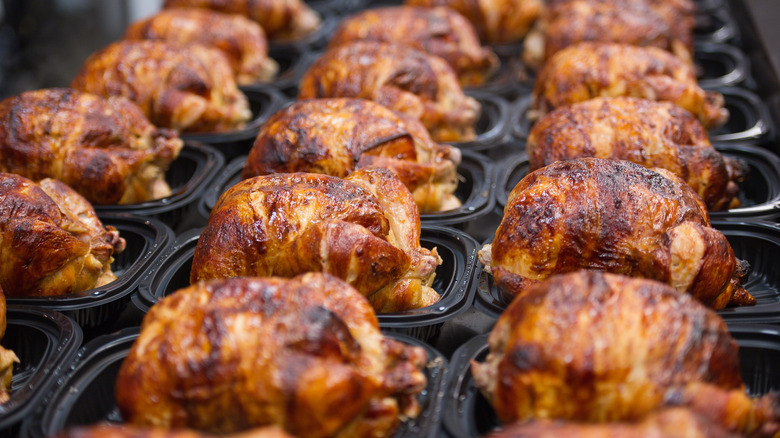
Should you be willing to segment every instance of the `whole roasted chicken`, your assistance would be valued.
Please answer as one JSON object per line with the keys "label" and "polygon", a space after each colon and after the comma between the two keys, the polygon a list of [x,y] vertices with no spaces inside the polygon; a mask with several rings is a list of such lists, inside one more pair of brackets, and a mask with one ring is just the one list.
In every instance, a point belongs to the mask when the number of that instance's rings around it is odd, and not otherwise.
{"label": "whole roasted chicken", "polygon": [[47,178],[38,183],[14,174],[0,173],[0,286],[7,296],[47,296],[77,293],[107,284],[116,279],[110,265],[113,260],[113,254],[123,251],[126,243],[112,226],[104,227],[97,217],[93,208],[83,197],[61,182]]}
{"label": "whole roasted chicken", "polygon": [[103,96],[124,96],[139,105],[151,122],[157,126],[173,128],[185,132],[208,132],[233,130],[242,128],[252,115],[245,95],[238,88],[230,64],[220,50],[204,45],[193,43],[183,46],[159,40],[123,40],[109,45],[93,54],[86,60],[71,86],[79,90]]}
{"label": "whole roasted chicken", "polygon": [[268,425],[278,425],[296,437],[390,437],[403,419],[417,416],[420,410],[417,395],[426,387],[426,378],[422,370],[428,360],[424,349],[384,337],[372,308],[363,296],[342,280],[322,273],[309,273],[291,279],[271,278],[230,279],[199,283],[171,294],[156,304],[144,318],[139,336],[120,368],[115,387],[116,399],[123,418],[134,425],[177,428],[186,427],[213,433],[231,433]]}
{"label": "whole roasted chicken", "polygon": [[526,146],[532,171],[557,161],[583,157],[613,158],[631,161],[649,168],[663,168],[683,179],[704,201],[710,211],[737,207],[739,203],[737,182],[742,180],[747,169],[743,162],[723,156],[712,147],[706,132],[697,119],[685,110],[669,102],[659,102],[627,97],[603,98],[599,97],[559,108],[541,118],[532,128]]}
{"label": "whole roasted chicken", "polygon": [[533,91],[533,108],[540,116],[558,107],[598,97],[630,96],[660,101],[670,101],[695,115],[707,130],[721,125],[728,119],[728,112],[724,107],[724,100],[722,94],[712,91],[705,91],[699,87],[692,66],[666,51],[655,47],[640,47],[623,44],[583,42],[568,47],[554,54],[545,64],[538,76]]}
{"label": "whole roasted chicken", "polygon": [[779,403],[775,393],[754,400],[748,396],[740,373],[738,348],[721,317],[688,295],[662,283],[596,271],[580,271],[554,277],[532,286],[502,313],[488,338],[490,351],[484,363],[472,362],[471,370],[476,384],[492,405],[499,419],[505,423],[535,419],[555,419],[583,422],[602,422],[639,421],[664,408],[684,407],[733,433],[772,437],[778,430]]}
{"label": "whole roasted chicken", "polygon": [[[0,403],[5,403],[11,398],[11,389],[13,374],[13,367],[15,363],[19,363],[19,359],[13,351],[0,346]],[[4,337],[7,325],[7,311],[5,295],[0,286],[0,340]]]}
{"label": "whole roasted chicken", "polygon": [[141,427],[108,423],[89,426],[79,426],[71,428],[55,436],[55,438],[215,438],[219,437],[226,438],[294,438],[279,427],[273,426],[262,427],[244,432],[226,435],[216,435],[204,433],[189,429],[177,429],[173,430],[161,427]]}
{"label": "whole roasted chicken", "polygon": [[227,14],[200,8],[167,8],[150,17],[132,23],[125,32],[124,38],[131,40],[143,40],[147,39],[162,40],[179,44],[200,43],[220,49],[227,58],[235,74],[237,83],[241,85],[270,81],[278,71],[280,65],[268,55],[268,45],[264,31],[257,23],[243,16],[235,14]]}
{"label": "whole roasted chicken", "polygon": [[445,59],[455,71],[462,86],[478,86],[483,84],[498,70],[499,62],[497,55],[489,48],[480,46],[480,42],[472,25],[463,15],[448,7],[397,6],[365,10],[343,20],[329,41],[330,48],[357,40],[370,40],[404,44]]}
{"label": "whole roasted chicken", "polygon": [[220,278],[251,276],[276,276],[289,277],[306,272],[324,272],[342,278],[367,297],[376,311],[388,313],[429,306],[440,298],[430,286],[441,261],[435,249],[429,250],[421,247],[419,214],[411,194],[391,170],[380,168],[361,168],[343,179],[321,174],[299,173],[274,174],[243,180],[224,193],[212,210],[210,218],[196,246],[191,269],[191,282]]}
{"label": "whole roasted chicken", "polygon": [[509,296],[520,295],[533,284],[554,275],[586,268],[657,280],[668,284],[680,292],[688,292],[703,303],[717,309],[732,305],[754,304],[755,300],[741,285],[746,269],[736,258],[725,236],[711,227],[707,211],[700,197],[680,179],[664,169],[651,170],[629,161],[594,158],[582,158],[566,161],[560,161],[530,173],[517,184],[510,194],[494,242],[481,250],[479,256],[486,269],[491,272],[498,287]]}
{"label": "whole roasted chicken", "polygon": [[406,0],[404,4],[422,6],[447,6],[457,11],[469,19],[474,26],[479,36],[484,43],[495,44],[501,44],[517,42],[526,35],[534,22],[540,15],[544,9],[544,4],[542,0]]}
{"label": "whole roasted chicken", "polygon": [[461,205],[454,193],[457,185],[457,169],[461,156],[459,149],[434,143],[425,128],[419,121],[401,113],[397,113],[369,100],[346,98],[325,98],[299,101],[273,115],[260,129],[242,174],[243,178],[274,173],[305,172],[322,173],[343,178],[357,169],[368,166],[385,167],[393,170],[412,193],[421,212],[432,212],[452,209]]}
{"label": "whole roasted chicken", "polygon": [[452,69],[444,59],[404,45],[372,41],[355,41],[328,50],[309,67],[300,80],[298,99],[333,97],[354,97],[372,100],[389,108],[409,115],[418,119],[424,124],[435,141],[464,141],[476,139],[475,127],[480,111],[480,103],[464,94]]}
{"label": "whole roasted chicken", "polygon": [[64,182],[94,204],[130,204],[166,197],[172,193],[165,179],[165,172],[177,156],[183,144],[174,131],[153,126],[137,106],[122,96],[105,98],[71,89],[55,88],[24,92],[0,102],[0,171],[18,174],[34,180],[50,177]]}
{"label": "whole roasted chicken", "polygon": [[243,15],[257,22],[272,41],[294,40],[303,38],[319,28],[321,24],[321,18],[319,14],[308,6],[304,1],[298,0],[164,0],[163,8],[190,7],[206,8],[225,13]]}

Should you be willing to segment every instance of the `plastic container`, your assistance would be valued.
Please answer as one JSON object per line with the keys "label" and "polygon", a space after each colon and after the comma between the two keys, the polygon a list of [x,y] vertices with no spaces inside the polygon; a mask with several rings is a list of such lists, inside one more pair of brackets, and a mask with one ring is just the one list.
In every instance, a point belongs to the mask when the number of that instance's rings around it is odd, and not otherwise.
{"label": "plastic container", "polygon": [[273,50],[278,49],[286,49],[295,46],[305,49],[311,49],[316,50],[324,48],[327,44],[330,37],[334,32],[341,20],[341,15],[328,10],[324,9],[321,12],[321,25],[311,33],[301,38],[287,41],[269,41],[269,48]]}
{"label": "plastic container", "polygon": [[736,22],[732,16],[728,7],[722,7],[718,8],[708,8],[704,10],[697,11],[694,32],[694,37],[696,41],[704,41],[724,43],[734,43],[738,41],[740,36],[739,28]]}
{"label": "plastic container", "polygon": [[[70,369],[64,381],[48,395],[47,399],[24,424],[21,436],[29,438],[40,438],[49,437],[72,426],[96,424],[101,422],[118,423],[123,422],[114,398],[114,385],[122,362],[129,352],[138,335],[138,328],[122,330],[118,333],[97,338],[86,345],[79,352],[79,356]],[[394,436],[398,438],[427,437],[438,437],[443,389],[446,383],[447,361],[439,352],[421,341],[400,334],[386,333],[386,336],[411,345],[419,346],[425,349],[428,356],[428,363],[423,369],[428,381],[427,386],[418,398],[421,406],[421,413],[417,418],[403,423]]]}
{"label": "plastic container", "polygon": [[[487,343],[488,333],[473,338],[456,351],[450,362],[451,370],[445,394],[442,418],[443,431],[448,437],[461,438],[481,436],[501,426],[491,405],[478,390],[474,384],[469,361],[473,359],[479,362],[483,362],[489,351]],[[729,331],[738,343],[741,373],[749,394],[753,396],[761,395],[780,389],[780,376],[775,371],[780,363],[780,331],[773,326],[729,324]]]}
{"label": "plastic container", "polygon": [[158,259],[174,241],[174,232],[159,220],[131,215],[101,215],[100,218],[104,225],[114,226],[126,241],[126,248],[121,254],[116,254],[112,269],[118,279],[103,286],[79,293],[48,297],[7,297],[6,301],[10,305],[27,305],[39,308],[59,311],[73,319],[85,330],[98,328],[104,324],[113,322],[131,300],[131,295],[148,271],[156,266]]}
{"label": "plastic container", "polygon": [[[437,267],[435,279],[432,288],[441,294],[441,299],[432,306],[396,313],[378,315],[380,326],[384,330],[402,333],[430,342],[438,335],[442,324],[464,311],[471,305],[474,294],[473,274],[477,260],[476,256],[477,242],[465,233],[448,227],[431,226],[423,225],[421,235],[420,244],[426,248],[437,248],[442,264]],[[133,297],[134,304],[143,312],[148,312],[149,308],[165,296],[190,285],[190,274],[193,256],[200,234],[193,230],[180,236],[159,264],[159,268],[151,273],[140,285],[137,296]]]}
{"label": "plastic container", "polygon": [[499,96],[504,99],[512,100],[521,95],[530,93],[533,86],[533,72],[526,67],[518,54],[498,54],[500,63],[498,71],[481,86],[471,87],[464,87],[466,94],[479,93],[484,93]]}
{"label": "plastic container", "polygon": [[[758,300],[756,305],[723,309],[717,312],[728,322],[780,324],[780,272],[775,265],[780,256],[780,225],[754,220],[749,222],[723,221],[713,221],[712,225],[726,236],[737,258],[747,261],[752,268],[743,286]],[[477,290],[475,302],[476,308],[487,315],[497,318],[508,305],[508,299],[493,283],[493,279],[479,263],[476,274]]]}
{"label": "plastic container", "polygon": [[699,85],[704,88],[708,88],[739,85],[750,77],[749,63],[746,55],[739,49],[732,45],[702,41],[695,44],[695,62]]}
{"label": "plastic container", "polygon": [[481,112],[475,128],[478,137],[474,141],[446,142],[463,150],[482,151],[498,145],[504,140],[508,132],[508,124],[510,112],[509,103],[501,97],[480,91],[468,91],[467,94],[477,100],[481,105]]}
{"label": "plastic container", "polygon": [[10,399],[0,406],[0,437],[6,438],[17,437],[23,421],[36,409],[47,392],[56,384],[62,373],[71,363],[82,341],[82,331],[75,321],[56,311],[22,306],[9,305],[6,312],[7,322],[7,329],[2,341],[3,346],[15,352],[21,362],[14,366]]}
{"label": "plastic container", "polygon": [[257,85],[241,88],[248,99],[253,117],[243,129],[224,132],[200,133],[182,133],[180,137],[186,141],[194,141],[209,144],[221,153],[227,161],[239,155],[248,153],[252,146],[261,126],[266,120],[283,106],[289,99],[278,90],[271,86]]}
{"label": "plastic container", "polygon": [[279,72],[268,84],[257,84],[245,85],[240,87],[245,93],[250,92],[256,88],[262,93],[269,86],[278,90],[289,100],[294,100],[298,92],[298,86],[300,79],[316,57],[316,53],[298,46],[293,45],[286,47],[269,47],[269,56],[279,63]]}

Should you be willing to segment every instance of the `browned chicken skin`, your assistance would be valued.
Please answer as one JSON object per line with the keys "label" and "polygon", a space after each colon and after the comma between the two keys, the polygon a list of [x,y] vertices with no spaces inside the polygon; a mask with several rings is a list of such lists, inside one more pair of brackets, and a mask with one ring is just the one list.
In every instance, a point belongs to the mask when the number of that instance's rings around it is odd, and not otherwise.
{"label": "browned chicken skin", "polygon": [[243,178],[274,173],[305,172],[322,173],[343,178],[358,168],[369,166],[385,167],[394,171],[413,194],[420,211],[432,212],[460,207],[460,201],[453,194],[457,185],[457,169],[461,156],[459,149],[434,143],[425,128],[419,121],[403,114],[394,112],[369,100],[345,98],[328,98],[299,101],[273,115],[260,129],[242,174]]}
{"label": "browned chicken skin", "polygon": [[733,159],[724,157],[712,147],[706,132],[697,119],[683,109],[669,102],[659,102],[627,97],[597,98],[559,108],[541,118],[532,128],[526,146],[532,171],[558,161],[584,157],[592,157],[628,160],[649,168],[663,168],[675,174],[691,186],[702,198],[710,211],[738,207],[738,182],[743,178],[746,170],[743,163]]}
{"label": "browned chicken skin", "polygon": [[260,24],[270,40],[277,41],[301,39],[320,27],[321,21],[319,14],[306,5],[305,1],[297,0],[165,0],[163,8],[188,7],[206,8],[225,13],[244,15]]}
{"label": "browned chicken skin", "polygon": [[[13,374],[13,367],[15,363],[19,363],[19,359],[13,351],[0,346],[0,403],[4,403],[10,399],[11,393],[10,394]],[[4,337],[7,324],[7,311],[5,295],[0,286],[0,340]]]}
{"label": "browned chicken skin", "polygon": [[435,141],[465,141],[476,139],[474,126],[479,117],[480,105],[475,99],[464,95],[453,70],[443,59],[407,46],[374,41],[355,41],[328,50],[309,68],[300,81],[298,99],[333,97],[354,97],[372,100],[389,108],[419,119],[426,127]]}
{"label": "browned chicken skin", "polygon": [[698,85],[692,66],[664,50],[654,47],[640,47],[621,44],[583,42],[568,47],[558,52],[549,59],[537,77],[533,93],[533,108],[541,115],[561,106],[599,97],[629,96],[674,103],[695,115],[707,129],[722,125],[728,119],[728,113],[724,106],[723,96],[719,93],[702,90]]}
{"label": "browned chicken skin", "polygon": [[104,227],[97,217],[91,205],[77,193],[61,182],[51,179],[44,179],[37,184],[21,176],[0,172],[0,285],[7,296],[46,296],[76,293],[106,284],[116,279],[110,267],[115,252],[120,253],[126,244],[113,227]]}
{"label": "browned chicken skin", "polygon": [[404,4],[422,6],[446,6],[456,10],[471,21],[482,41],[491,44],[500,44],[517,42],[525,36],[532,25],[542,12],[544,8],[543,0],[406,0]]}
{"label": "browned chicken skin", "polygon": [[191,281],[248,276],[278,276],[289,277],[305,272],[326,272],[345,280],[367,297],[378,312],[395,312],[432,305],[440,296],[430,287],[441,260],[435,250],[430,251],[420,246],[420,224],[418,210],[410,193],[391,170],[380,168],[361,168],[343,179],[326,175],[301,173],[268,175],[245,180],[235,185],[223,195],[212,210],[208,223],[199,240],[193,257]]}
{"label": "browned chicken skin", "polygon": [[182,429],[173,430],[157,427],[138,427],[126,425],[98,424],[99,425],[74,427],[54,436],[58,438],[215,438],[219,437],[226,438],[294,438],[283,430],[275,426],[270,426],[228,435],[215,435]]}
{"label": "browned chicken skin", "polygon": [[480,250],[480,258],[503,292],[510,296],[521,294],[532,284],[556,274],[587,268],[662,281],[682,292],[686,291],[704,303],[717,309],[730,305],[754,304],[755,300],[741,285],[745,270],[723,234],[711,227],[706,207],[696,193],[680,179],[660,168],[655,172],[628,161],[592,158],[556,162],[529,174],[518,183],[510,194],[494,242]]}
{"label": "browned chicken skin", "polygon": [[579,271],[554,277],[531,287],[514,301],[499,318],[489,337],[490,352],[484,363],[472,362],[472,371],[476,384],[489,400],[502,422],[535,419],[555,419],[590,422],[637,421],[664,407],[683,406],[734,433],[775,433],[778,429],[778,401],[774,393],[756,400],[748,397],[741,377],[737,347],[722,319],[690,296],[659,282],[594,271]]}
{"label": "browned chicken skin", "polygon": [[478,86],[483,84],[497,71],[499,64],[498,56],[489,48],[482,47],[472,25],[463,15],[448,7],[433,7],[400,6],[371,9],[361,12],[343,20],[329,42],[330,48],[357,40],[370,40],[404,44],[445,59],[455,71],[462,86]]}
{"label": "browned chicken skin", "polygon": [[197,284],[169,295],[154,306],[144,318],[139,336],[120,369],[116,384],[116,399],[124,419],[136,425],[171,427],[188,427],[214,433],[228,433],[274,424],[295,435],[310,437],[370,437],[391,436],[402,418],[417,416],[419,412],[417,396],[427,383],[422,368],[427,361],[424,349],[383,337],[372,308],[362,295],[343,281],[325,274],[309,273],[291,279],[269,278],[251,278],[219,280]]}
{"label": "browned chicken skin", "polygon": [[71,86],[79,90],[103,96],[125,96],[140,106],[151,122],[160,127],[168,127],[187,132],[224,131],[241,129],[250,118],[251,113],[247,99],[238,89],[230,64],[220,50],[207,46],[194,43],[184,46],[157,40],[136,41],[124,40],[112,44],[93,54],[86,60]]}
{"label": "browned chicken skin", "polygon": [[279,69],[279,65],[268,54],[268,45],[263,29],[255,22],[243,16],[235,14],[227,14],[200,8],[172,8],[162,10],[151,17],[134,22],[129,26],[124,35],[124,39],[137,40],[151,39],[183,44],[195,42],[215,47],[221,50],[230,63],[235,74],[237,83],[241,85],[270,81]]}
{"label": "browned chicken skin", "polygon": [[63,181],[94,204],[129,204],[170,196],[171,190],[164,178],[164,173],[184,145],[173,130],[155,128],[136,105],[122,97],[104,98],[70,89],[58,88],[24,92],[0,102],[0,171],[15,173],[34,180],[50,177]]}

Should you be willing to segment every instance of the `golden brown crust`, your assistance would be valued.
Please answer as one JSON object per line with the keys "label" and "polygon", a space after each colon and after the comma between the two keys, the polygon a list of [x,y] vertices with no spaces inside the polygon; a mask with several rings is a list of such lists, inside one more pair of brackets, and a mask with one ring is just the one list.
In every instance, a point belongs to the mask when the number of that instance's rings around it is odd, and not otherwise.
{"label": "golden brown crust", "polygon": [[75,89],[103,96],[124,96],[139,105],[151,122],[157,126],[174,128],[181,131],[194,132],[226,131],[242,128],[251,116],[248,101],[238,88],[229,63],[220,50],[195,43],[182,46],[158,40],[146,40],[136,41],[124,40],[113,43],[91,55],[85,62],[71,85]]}
{"label": "golden brown crust", "polygon": [[305,172],[322,173],[343,178],[358,168],[369,166],[385,167],[393,170],[412,193],[422,213],[456,208],[461,202],[453,195],[457,185],[457,167],[460,161],[460,151],[454,147],[434,143],[420,122],[368,100],[345,98],[326,98],[299,101],[276,113],[261,127],[242,173],[243,178],[274,173]]}
{"label": "golden brown crust", "polygon": [[462,86],[478,86],[483,84],[497,71],[499,64],[498,56],[489,48],[480,46],[480,42],[472,25],[463,15],[448,7],[397,6],[370,9],[353,15],[343,20],[329,40],[329,49],[358,39],[404,44],[440,57],[446,60],[456,73]]}
{"label": "golden brown crust", "polygon": [[330,97],[353,97],[372,100],[389,108],[418,119],[424,124],[435,141],[463,141],[476,139],[475,127],[481,106],[475,99],[464,95],[453,70],[443,59],[407,46],[374,41],[355,41],[326,51],[304,74],[300,82],[298,98],[303,99]]}
{"label": "golden brown crust", "polygon": [[139,337],[121,367],[116,384],[116,396],[123,418],[136,425],[171,427],[189,427],[214,433],[227,433],[275,423],[294,435],[317,437],[390,436],[399,423],[399,415],[418,415],[416,396],[427,384],[422,368],[426,361],[425,350],[383,337],[371,306],[359,293],[342,281],[328,275],[310,273],[289,280],[277,278],[243,278],[200,283],[167,296],[152,308],[144,319]]}
{"label": "golden brown crust", "polygon": [[36,180],[48,177],[60,179],[95,204],[125,204],[141,202],[168,196],[171,190],[164,178],[164,173],[184,145],[173,130],[155,128],[136,105],[122,97],[105,98],[71,89],[56,88],[30,91],[0,101],[0,171],[11,172]]}
{"label": "golden brown crust", "polygon": [[227,14],[200,8],[172,8],[163,10],[152,16],[132,23],[125,32],[124,39],[135,40],[149,39],[166,41],[179,44],[185,44],[195,42],[219,48],[229,61],[236,76],[236,80],[239,85],[270,81],[279,69],[278,63],[268,56],[268,44],[263,29],[255,22],[241,15]]}
{"label": "golden brown crust", "polygon": [[659,102],[627,97],[604,98],[598,97],[586,101],[560,107],[540,119],[531,130],[526,146],[532,171],[558,161],[583,157],[592,157],[628,160],[649,168],[663,168],[673,173],[688,183],[702,198],[710,211],[738,207],[738,183],[744,174],[741,163],[725,158],[712,147],[706,132],[697,119],[683,109],[669,102]]}
{"label": "golden brown crust", "polygon": [[522,294],[529,285],[554,275],[586,268],[657,280],[671,285],[679,291],[686,291],[706,304],[718,309],[730,305],[754,304],[755,300],[743,294],[741,284],[744,273],[725,236],[711,227],[705,205],[690,187],[670,173],[660,170],[656,172],[627,161],[592,158],[581,158],[552,164],[529,174],[515,186],[508,198],[502,221],[491,246],[486,246],[480,253],[500,288],[511,296]]}

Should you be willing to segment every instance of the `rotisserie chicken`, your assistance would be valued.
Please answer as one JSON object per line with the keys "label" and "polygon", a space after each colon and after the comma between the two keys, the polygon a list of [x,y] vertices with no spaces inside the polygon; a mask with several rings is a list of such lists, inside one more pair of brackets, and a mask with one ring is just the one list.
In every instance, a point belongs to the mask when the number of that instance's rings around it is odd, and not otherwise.
{"label": "rotisserie chicken", "polygon": [[0,173],[0,284],[7,297],[30,296],[49,296],[76,293],[106,284],[116,279],[110,265],[113,260],[113,254],[123,251],[126,243],[112,226],[104,227],[97,217],[93,208],[83,197],[61,182],[53,179],[43,179],[37,184],[26,178],[14,174]]}
{"label": "rotisserie chicken", "polygon": [[712,147],[706,132],[697,119],[683,109],[669,102],[659,102],[627,97],[597,98],[559,108],[541,118],[532,128],[526,145],[531,171],[558,161],[584,157],[612,158],[631,161],[649,168],[663,168],[675,174],[691,186],[702,198],[710,211],[737,207],[739,203],[737,182],[742,180],[746,172],[746,165],[735,159],[724,157]]}
{"label": "rotisserie chicken", "polygon": [[277,62],[268,56],[268,44],[263,29],[255,22],[243,16],[235,14],[227,14],[200,8],[167,8],[150,17],[132,23],[125,32],[124,38],[131,40],[163,40],[179,44],[185,44],[194,42],[216,47],[227,57],[235,74],[237,83],[241,85],[270,81],[280,68]]}
{"label": "rotisserie chicken", "polygon": [[558,107],[598,97],[629,96],[661,101],[670,101],[694,114],[708,130],[721,125],[728,119],[728,112],[724,107],[724,100],[721,93],[700,89],[692,66],[664,50],[656,47],[642,47],[620,44],[583,42],[566,48],[553,55],[545,64],[538,76],[533,91],[533,108],[540,116]]}
{"label": "rotisserie chicken", "polygon": [[411,194],[391,170],[380,168],[361,168],[343,179],[327,175],[304,173],[275,174],[243,180],[224,193],[214,207],[194,253],[191,274],[192,283],[203,280],[247,276],[276,276],[289,277],[305,272],[326,272],[345,280],[367,297],[376,311],[387,313],[428,306],[436,302],[440,297],[430,286],[441,261],[435,249],[430,250],[420,247],[420,223],[418,210]]}
{"label": "rotisserie chicken", "polygon": [[273,115],[262,127],[249,154],[242,175],[243,179],[273,173],[305,172],[322,173],[343,178],[358,168],[369,166],[384,167],[393,170],[412,193],[421,212],[432,212],[452,209],[461,205],[454,193],[457,185],[457,169],[461,156],[459,148],[434,143],[420,122],[406,115],[394,112],[369,100],[345,98],[327,98],[299,101]]}
{"label": "rotisserie chicken", "polygon": [[139,427],[106,423],[92,426],[80,426],[71,428],[55,436],[55,438],[219,438],[294,438],[279,427],[273,426],[263,427],[229,435],[217,435],[186,429],[178,429],[172,430],[161,427]]}
{"label": "rotisserie chicken", "polygon": [[170,196],[171,190],[165,179],[165,171],[177,156],[183,144],[173,130],[154,127],[135,104],[120,96],[105,98],[71,89],[59,88],[30,91],[0,101],[0,171],[11,172],[35,180],[51,177],[64,182],[94,204],[127,204],[147,201]]}
{"label": "rotisserie chicken", "polygon": [[681,292],[688,292],[705,304],[717,309],[732,305],[754,304],[755,300],[741,285],[747,269],[735,256],[725,236],[710,226],[707,210],[700,197],[680,179],[664,169],[651,170],[629,161],[592,158],[556,162],[529,174],[518,183],[509,195],[494,242],[480,250],[480,258],[502,292],[508,296],[520,295],[532,284],[554,275],[589,268],[665,282]]}
{"label": "rotisserie chicken", "polygon": [[778,432],[778,400],[774,393],[755,400],[748,397],[740,372],[737,344],[731,337],[723,320],[690,296],[659,282],[596,271],[579,271],[554,277],[530,287],[524,294],[516,298],[499,318],[488,339],[490,351],[484,363],[473,361],[471,370],[476,384],[492,405],[499,419],[505,423],[535,419],[556,419],[589,422],[638,421],[663,408],[681,406],[734,433],[768,435]]}
{"label": "rotisserie chicken", "polygon": [[420,6],[447,6],[457,11],[470,20],[484,43],[495,44],[513,43],[522,39],[528,32],[534,22],[540,15],[544,8],[543,0],[406,0],[404,4]]}
{"label": "rotisserie chicken", "polygon": [[299,85],[298,99],[333,97],[354,97],[372,100],[394,110],[407,114],[420,120],[436,141],[468,141],[476,138],[475,127],[480,111],[480,103],[464,94],[452,69],[446,61],[438,57],[407,46],[374,41],[356,41],[327,50],[304,74]]}
{"label": "rotisserie chicken", "polygon": [[137,103],[155,126],[173,128],[185,132],[213,132],[241,129],[252,116],[246,96],[238,89],[230,64],[220,50],[204,45],[193,43],[184,46],[157,40],[123,41],[113,43],[89,57],[72,83],[72,87],[87,92],[104,96],[124,96]]}
{"label": "rotisserie chicken", "polygon": [[321,18],[319,14],[308,6],[304,1],[298,0],[165,0],[163,8],[190,7],[206,8],[225,13],[243,15],[257,22],[263,29],[270,40],[277,41],[296,40],[307,36],[319,28],[321,24]]}
{"label": "rotisserie chicken", "polygon": [[499,62],[497,55],[489,48],[480,46],[480,41],[471,23],[457,11],[447,7],[398,6],[365,10],[343,20],[338,28],[330,39],[329,46],[331,48],[358,40],[370,40],[404,44],[445,59],[455,71],[462,86],[478,86],[483,84],[498,70]]}
{"label": "rotisserie chicken", "polygon": [[304,437],[379,437],[392,435],[402,419],[416,416],[420,409],[416,396],[426,387],[426,378],[422,370],[428,360],[424,349],[384,337],[372,308],[363,296],[345,282],[327,274],[309,273],[291,279],[271,278],[230,279],[199,283],[171,294],[153,306],[143,321],[140,334],[120,369],[116,384],[116,399],[123,418],[132,424],[168,427],[187,427],[214,433],[230,433],[267,425],[277,425],[294,435]]}
{"label": "rotisserie chicken", "polygon": [[[13,375],[13,367],[15,363],[19,363],[19,359],[13,351],[0,346],[0,403],[4,403],[10,399],[11,393],[11,387]],[[0,340],[4,337],[7,325],[7,311],[5,294],[0,286]]]}

